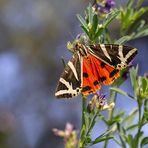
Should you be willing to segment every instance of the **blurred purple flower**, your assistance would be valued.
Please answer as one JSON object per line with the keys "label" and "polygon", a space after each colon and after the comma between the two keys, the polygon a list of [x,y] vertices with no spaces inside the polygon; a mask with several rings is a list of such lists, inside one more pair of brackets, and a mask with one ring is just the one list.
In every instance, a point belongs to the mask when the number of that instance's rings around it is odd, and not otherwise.
{"label": "blurred purple flower", "polygon": [[106,0],[102,1],[100,0],[96,0],[93,6],[94,10],[98,13],[96,14],[100,13],[99,14],[101,13],[102,14],[110,12],[110,11],[115,5],[115,1],[113,0]]}
{"label": "blurred purple flower", "polygon": [[101,94],[97,94],[93,96],[89,103],[87,109],[88,107],[88,111],[90,111],[90,112],[95,109],[102,109],[103,107],[107,102],[105,96],[107,95]]}
{"label": "blurred purple flower", "polygon": [[105,4],[105,7],[103,8],[105,8],[107,12],[109,12],[111,8],[115,6],[115,1],[113,0],[107,0]]}
{"label": "blurred purple flower", "polygon": [[107,102],[105,96],[107,95],[103,94],[99,94],[101,95],[98,95],[99,103],[99,108],[103,108],[104,106]]}
{"label": "blurred purple flower", "polygon": [[93,96],[89,103],[87,108],[89,112],[93,111],[97,109],[98,110],[99,108],[100,111],[107,110],[112,110],[110,109],[114,108],[115,105],[114,102],[113,102],[109,104],[107,102],[106,97],[105,99],[106,95],[102,94],[97,94]]}
{"label": "blurred purple flower", "polygon": [[132,60],[128,65],[128,67],[129,69],[133,67],[134,65]]}
{"label": "blurred purple flower", "polygon": [[63,138],[64,140],[64,144],[66,148],[76,148],[78,143],[77,135],[77,131],[75,130],[73,125],[70,123],[66,123],[65,130],[60,130],[55,128],[53,129],[52,130],[56,136],[59,136]]}

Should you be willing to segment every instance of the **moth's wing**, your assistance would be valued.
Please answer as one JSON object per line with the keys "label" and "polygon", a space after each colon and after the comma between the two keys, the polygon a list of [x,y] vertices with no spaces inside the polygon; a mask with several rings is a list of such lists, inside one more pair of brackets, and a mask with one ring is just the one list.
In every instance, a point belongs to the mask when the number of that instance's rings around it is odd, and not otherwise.
{"label": "moth's wing", "polygon": [[[88,94],[96,93],[101,87],[99,79],[99,75],[98,74],[94,63],[94,59],[91,57],[94,57],[96,59],[93,55],[89,54],[88,55],[88,56],[83,58],[83,65],[82,69],[83,67],[82,83],[82,94],[85,96],[90,95]],[[98,58],[97,61],[99,60]]]}
{"label": "moth's wing", "polygon": [[129,62],[130,63],[137,53],[137,49],[135,48],[123,45],[111,44],[94,44],[96,45],[92,45],[88,46],[88,49],[90,53],[101,60],[105,63],[115,68],[120,70],[128,66]]}
{"label": "moth's wing", "polygon": [[112,84],[114,80],[118,78],[120,75],[120,71],[117,69],[116,69],[105,63],[101,60],[97,58],[93,55],[92,54],[88,54],[87,59],[85,56],[83,59],[83,68],[82,89],[82,94],[86,96],[90,94],[95,93],[101,88],[101,84],[107,85]]}
{"label": "moth's wing", "polygon": [[55,92],[55,96],[58,98],[69,98],[79,95],[81,91],[81,77],[82,57],[78,54],[80,53],[74,53],[72,58],[68,63],[64,69],[63,73],[62,73],[60,78]]}
{"label": "moth's wing", "polygon": [[94,70],[96,74],[97,79],[99,82],[105,84],[103,85],[108,85],[114,83],[112,82],[120,76],[120,70],[116,69],[105,63],[99,59],[94,56],[90,54],[90,56],[92,63],[91,65],[95,65],[93,66],[95,70]]}

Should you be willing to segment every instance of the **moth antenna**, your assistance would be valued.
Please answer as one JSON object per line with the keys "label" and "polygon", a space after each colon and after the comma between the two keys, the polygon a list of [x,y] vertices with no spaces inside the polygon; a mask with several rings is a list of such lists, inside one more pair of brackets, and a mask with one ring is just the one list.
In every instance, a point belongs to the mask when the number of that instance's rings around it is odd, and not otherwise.
{"label": "moth antenna", "polygon": [[68,31],[68,33],[73,40],[75,40],[75,38],[71,31]]}
{"label": "moth antenna", "polygon": [[66,65],[63,55],[61,58],[61,61],[64,67],[64,69]]}

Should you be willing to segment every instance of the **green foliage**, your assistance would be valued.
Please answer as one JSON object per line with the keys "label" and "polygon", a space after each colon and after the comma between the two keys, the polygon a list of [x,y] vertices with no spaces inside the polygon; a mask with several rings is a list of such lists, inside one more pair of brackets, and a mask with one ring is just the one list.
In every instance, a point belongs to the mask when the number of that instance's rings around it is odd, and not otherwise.
{"label": "green foliage", "polygon": [[[126,92],[118,87],[125,82],[123,81],[127,80],[123,77],[125,73],[128,73],[128,68],[122,71],[121,72],[121,77],[114,83],[110,89],[110,99],[109,106],[106,102],[104,105],[104,108],[100,108],[96,101],[93,102],[93,109],[89,110],[87,108],[87,100],[83,95],[82,100],[82,124],[79,141],[79,148],[83,148],[87,146],[91,146],[100,142],[104,142],[104,148],[107,148],[109,140],[114,140],[120,147],[125,148],[128,146],[130,148],[137,148],[140,146],[141,148],[148,144],[148,137],[144,137],[144,131],[141,130],[143,126],[148,123],[148,78],[145,76],[138,76],[138,65],[135,69],[133,66],[130,70],[129,69],[131,86],[133,90],[133,97],[131,92]],[[122,44],[134,39],[143,37],[148,35],[148,26],[144,20],[140,17],[148,11],[148,7],[142,7],[143,0],[129,0],[126,6],[114,9],[113,9],[108,13],[104,14],[104,12],[101,17],[90,3],[86,9],[84,19],[81,15],[77,14],[77,17],[80,22],[81,27],[84,32],[85,36],[91,44],[96,43],[111,43]],[[137,103],[137,107],[132,109],[131,113],[127,114],[126,111],[118,111],[114,108],[114,104],[118,98],[117,99],[117,94],[122,94],[125,98],[126,103],[126,98],[130,98],[133,101]],[[93,129],[96,123],[101,120],[102,120],[106,126],[106,129],[103,134],[99,135],[94,139],[91,138],[91,134]],[[115,21],[118,21],[120,25],[120,31],[119,38],[117,39],[111,37],[109,29],[110,24]],[[107,110],[108,118],[101,113],[105,110]],[[73,48],[72,47],[72,43],[68,42],[69,49]],[[138,121],[135,120],[138,115]],[[87,40],[85,43],[88,44]]]}
{"label": "green foliage", "polygon": [[101,20],[100,20],[98,15],[94,12],[92,7],[90,3],[86,10],[86,19],[85,19],[80,15],[78,13],[77,18],[79,19],[81,26],[83,30],[88,36],[90,40],[92,43],[96,42],[100,41],[99,42],[103,41],[104,43],[104,36],[101,35],[107,30],[110,23],[116,18],[119,13],[119,9],[118,11],[117,9],[112,11],[108,14],[107,14],[105,19]]}
{"label": "green foliage", "polygon": [[[82,106],[83,113],[83,117],[81,133],[80,138],[79,147],[82,148],[86,146],[90,146],[104,141],[104,148],[106,148],[108,144],[108,140],[113,140],[121,147],[126,148],[127,144],[131,148],[137,148],[140,146],[142,147],[148,143],[148,138],[144,137],[144,133],[141,128],[148,122],[148,102],[146,98],[148,98],[148,79],[144,76],[138,76],[138,65],[135,69],[133,66],[130,70],[130,75],[131,85],[133,89],[134,95],[133,97],[130,92],[126,92],[118,87],[126,80],[122,77],[116,81],[110,89],[111,90],[110,95],[110,103],[116,102],[117,96],[118,93],[122,95],[126,98],[129,98],[138,103],[136,108],[134,108],[127,116],[126,111],[117,112],[113,108],[108,110],[108,119],[102,114],[102,110],[98,109],[89,112],[86,110],[86,106],[87,102],[86,101],[82,103],[85,106]],[[142,1],[138,0],[135,4],[135,0],[129,0],[126,7],[122,7],[112,10],[104,16],[102,17],[96,13],[91,4],[86,8],[85,15],[85,19],[81,15],[77,15],[78,20],[80,21],[81,27],[86,35],[90,41],[90,43],[111,43],[122,44],[134,39],[143,37],[148,35],[148,26],[145,21],[140,17],[148,11],[148,7],[141,7]],[[105,124],[107,126],[107,130],[101,135],[94,139],[91,138],[91,132],[95,125],[98,120],[102,120]],[[120,34],[118,39],[112,39],[109,30],[110,25],[114,20],[119,21],[120,25]],[[128,72],[128,68],[127,70],[121,72],[121,76],[126,72]],[[138,114],[139,118],[136,124],[135,120]],[[136,134],[132,134],[131,131],[137,131]],[[115,136],[114,134],[115,132],[119,133]],[[144,110],[144,112],[141,111]]]}
{"label": "green foliage", "polygon": [[[137,21],[142,15],[148,11],[148,7],[141,7],[140,9],[140,3],[137,2],[137,5],[134,4],[135,0],[129,0],[126,6],[126,9],[121,7],[120,10],[120,14],[118,18],[120,20],[121,26],[121,34],[124,35],[128,33],[129,32],[133,32],[131,33],[138,34],[134,32],[135,28],[141,28],[141,24],[140,26],[141,23],[137,26],[134,24],[138,22]],[[146,28],[145,28],[146,30],[148,29]],[[137,27],[132,27],[135,26]],[[148,32],[145,34],[147,34]]]}

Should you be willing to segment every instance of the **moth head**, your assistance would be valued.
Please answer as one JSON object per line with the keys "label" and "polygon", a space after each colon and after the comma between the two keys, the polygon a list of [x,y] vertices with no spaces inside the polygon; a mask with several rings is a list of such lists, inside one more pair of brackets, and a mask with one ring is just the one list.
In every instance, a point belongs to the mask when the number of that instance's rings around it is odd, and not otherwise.
{"label": "moth head", "polygon": [[88,53],[88,50],[86,45],[79,43],[75,44],[75,46],[74,51],[78,51],[79,52],[81,56],[86,57],[87,57]]}
{"label": "moth head", "polygon": [[123,69],[127,67],[127,63],[123,63],[123,62],[119,64],[116,66],[116,69],[120,69],[119,70]]}

